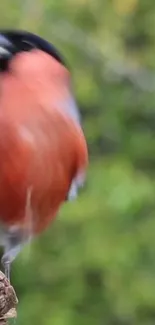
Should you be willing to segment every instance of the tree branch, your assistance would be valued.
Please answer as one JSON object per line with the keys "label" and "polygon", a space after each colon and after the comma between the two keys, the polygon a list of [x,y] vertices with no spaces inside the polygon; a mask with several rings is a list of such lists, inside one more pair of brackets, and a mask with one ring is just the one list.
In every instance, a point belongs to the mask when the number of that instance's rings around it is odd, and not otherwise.
{"label": "tree branch", "polygon": [[13,318],[17,317],[16,307],[18,303],[18,298],[17,300],[16,294],[13,288],[10,284],[10,283],[3,273],[0,270],[0,325],[6,325],[9,318]]}

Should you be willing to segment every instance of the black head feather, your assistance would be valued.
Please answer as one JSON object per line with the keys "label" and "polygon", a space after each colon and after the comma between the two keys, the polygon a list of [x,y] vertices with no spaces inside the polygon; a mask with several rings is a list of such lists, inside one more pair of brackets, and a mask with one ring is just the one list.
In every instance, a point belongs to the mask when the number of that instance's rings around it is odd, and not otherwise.
{"label": "black head feather", "polygon": [[8,67],[8,63],[12,56],[13,56],[20,52],[25,51],[31,51],[31,50],[36,48],[41,50],[47,53],[57,60],[60,63],[65,66],[67,66],[66,65],[63,58],[58,51],[52,44],[40,37],[32,33],[24,31],[12,30],[0,30],[0,71],[6,71]]}

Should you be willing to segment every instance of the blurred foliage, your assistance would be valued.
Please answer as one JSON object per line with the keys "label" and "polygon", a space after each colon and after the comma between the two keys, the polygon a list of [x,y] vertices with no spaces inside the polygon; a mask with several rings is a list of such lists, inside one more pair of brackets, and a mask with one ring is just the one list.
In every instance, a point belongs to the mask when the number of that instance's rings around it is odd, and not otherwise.
{"label": "blurred foliage", "polygon": [[36,32],[53,42],[64,54],[72,72],[75,93],[83,116],[84,128],[90,150],[90,165],[86,187],[76,202],[64,204],[59,216],[49,230],[32,243],[30,257],[27,258],[29,247],[25,248],[13,265],[12,278],[20,301],[17,324],[72,325],[103,325],[153,325],[155,321],[155,203],[154,195],[155,191],[155,54],[155,0],[79,0],[75,1],[67,0],[58,1],[54,0],[6,0],[0,3],[1,27],[12,27],[21,28]]}

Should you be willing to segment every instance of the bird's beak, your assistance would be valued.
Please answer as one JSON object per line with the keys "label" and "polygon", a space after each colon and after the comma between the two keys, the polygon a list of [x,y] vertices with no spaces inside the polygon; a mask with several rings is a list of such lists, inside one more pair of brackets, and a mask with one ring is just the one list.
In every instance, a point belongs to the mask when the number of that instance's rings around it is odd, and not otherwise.
{"label": "bird's beak", "polygon": [[8,59],[12,56],[12,52],[13,46],[12,42],[11,42],[4,36],[0,34],[0,59]]}
{"label": "bird's beak", "polygon": [[9,58],[11,55],[10,51],[5,48],[1,46],[0,47],[0,58]]}

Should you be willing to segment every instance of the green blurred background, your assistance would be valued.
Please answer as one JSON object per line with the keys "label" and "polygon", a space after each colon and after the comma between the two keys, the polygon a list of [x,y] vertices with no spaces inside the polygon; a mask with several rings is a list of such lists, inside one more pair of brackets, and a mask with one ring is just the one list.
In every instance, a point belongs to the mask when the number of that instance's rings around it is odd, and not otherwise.
{"label": "green blurred background", "polygon": [[34,241],[30,248],[25,248],[13,265],[12,274],[12,281],[17,291],[19,302],[17,324],[50,325],[116,325],[155,325],[155,0],[6,0],[0,1],[0,26],[22,28],[39,34],[49,40],[60,49],[70,64],[75,92],[83,117],[84,128],[89,147],[90,157],[90,164],[86,186],[76,202],[66,204],[61,210],[60,215],[48,231]]}

